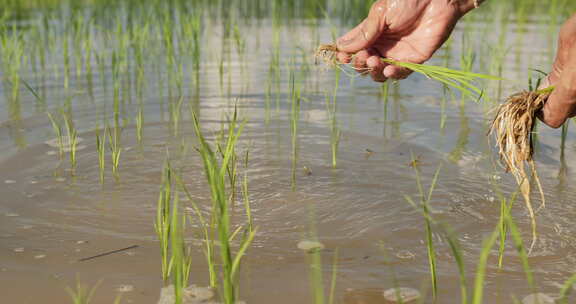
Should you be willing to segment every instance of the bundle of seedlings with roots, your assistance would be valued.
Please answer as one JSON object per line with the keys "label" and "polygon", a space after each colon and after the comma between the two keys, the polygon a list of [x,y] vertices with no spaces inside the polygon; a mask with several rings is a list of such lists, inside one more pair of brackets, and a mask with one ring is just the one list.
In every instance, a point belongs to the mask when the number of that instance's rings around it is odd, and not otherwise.
{"label": "bundle of seedlings with roots", "polygon": [[545,199],[543,189],[540,182],[533,157],[534,151],[534,135],[533,130],[536,124],[537,119],[537,115],[542,109],[553,90],[553,87],[536,91],[526,91],[512,95],[507,99],[505,103],[499,106],[497,113],[492,123],[489,133],[494,135],[496,139],[496,143],[499,149],[499,156],[507,171],[512,173],[518,184],[531,218],[533,240],[530,249],[531,252],[537,238],[536,229],[535,213],[531,203],[530,197],[531,191],[530,177],[526,172],[526,164],[529,167],[530,173],[536,184],[540,193],[541,207],[545,206]]}

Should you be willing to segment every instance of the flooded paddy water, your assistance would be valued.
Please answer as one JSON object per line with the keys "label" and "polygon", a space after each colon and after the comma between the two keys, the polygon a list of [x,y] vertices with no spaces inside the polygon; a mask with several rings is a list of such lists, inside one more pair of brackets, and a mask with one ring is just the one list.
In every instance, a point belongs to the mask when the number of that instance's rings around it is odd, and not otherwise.
{"label": "flooded paddy water", "polygon": [[[6,1],[2,20],[0,133],[0,303],[70,303],[66,288],[80,282],[97,287],[91,303],[111,303],[121,293],[121,303],[156,303],[163,285],[160,246],[154,227],[164,167],[168,159],[206,218],[212,213],[211,195],[190,113],[194,111],[209,142],[213,144],[227,127],[234,108],[245,125],[237,145],[239,187],[246,175],[255,236],[242,261],[239,276],[239,298],[249,303],[319,303],[320,280],[328,303],[333,271],[336,266],[334,303],[387,303],[382,292],[396,286],[420,289],[424,303],[433,303],[424,216],[405,199],[407,195],[419,202],[417,176],[428,190],[437,168],[441,166],[430,204],[432,218],[450,226],[461,247],[470,296],[483,243],[498,225],[501,213],[499,192],[507,198],[518,188],[498,163],[495,149],[486,136],[493,108],[507,96],[528,86],[529,79],[539,77],[537,70],[548,71],[554,57],[557,29],[575,5],[566,1],[516,1],[488,3],[459,23],[451,39],[429,63],[463,70],[468,61],[473,71],[500,76],[506,80],[478,83],[486,92],[484,100],[476,102],[416,74],[400,82],[390,82],[384,87],[367,79],[313,64],[315,47],[348,29],[363,16],[370,5],[359,1],[122,1]],[[536,160],[548,204],[537,212],[538,241],[528,258],[536,287],[528,285],[524,269],[511,237],[506,240],[502,266],[498,266],[498,245],[494,247],[488,259],[484,289],[484,303],[511,303],[537,291],[557,297],[564,282],[576,272],[576,198],[573,135],[539,125]],[[438,278],[437,303],[462,303],[458,267],[439,225],[432,228]],[[209,285],[203,233],[190,200],[173,186],[183,212],[189,215],[184,237],[191,250],[190,284]],[[511,212],[526,245],[531,241],[530,217],[520,198]],[[243,191],[239,190],[231,210],[233,230],[246,225]],[[51,117],[63,136],[78,139],[74,160],[68,151],[59,156],[58,134]],[[319,241],[325,248],[313,254],[298,248],[302,241]],[[129,249],[91,259],[81,260],[125,248]],[[100,170],[101,150],[104,155],[103,175]],[[247,149],[250,156],[245,170],[244,159]],[[119,155],[115,174],[113,155]],[[232,242],[236,253],[239,237]]]}

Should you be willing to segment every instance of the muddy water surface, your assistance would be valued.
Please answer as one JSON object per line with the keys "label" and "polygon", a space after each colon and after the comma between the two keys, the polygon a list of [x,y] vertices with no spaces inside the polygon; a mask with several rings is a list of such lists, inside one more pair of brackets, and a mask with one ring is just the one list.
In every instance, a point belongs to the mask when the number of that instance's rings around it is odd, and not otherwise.
{"label": "muddy water surface", "polygon": [[[313,66],[309,56],[318,40],[330,40],[332,29],[326,19],[315,22],[294,18],[281,25],[279,79],[270,81],[273,52],[273,19],[242,20],[239,26],[249,52],[240,57],[235,51],[233,39],[224,37],[223,16],[213,19],[206,17],[199,85],[189,76],[190,64],[184,62],[183,103],[177,135],[169,108],[180,101],[178,90],[163,59],[147,62],[143,97],[139,100],[134,91],[135,72],[123,78],[122,95],[122,150],[119,177],[113,177],[108,158],[104,185],[99,180],[95,130],[113,119],[114,92],[109,61],[91,79],[73,74],[69,91],[62,86],[63,71],[57,45],[49,58],[49,70],[35,73],[32,64],[22,71],[22,77],[46,96],[43,106],[24,87],[16,104],[11,98],[10,84],[5,83],[0,130],[0,303],[65,303],[70,300],[64,289],[78,280],[91,285],[100,282],[92,303],[110,303],[121,292],[123,303],[156,303],[161,285],[159,246],[153,224],[163,165],[167,157],[178,170],[201,209],[208,214],[211,202],[187,109],[196,108],[206,132],[212,140],[235,104],[247,122],[238,150],[251,150],[248,171],[250,196],[255,224],[259,229],[242,269],[241,298],[250,303],[311,303],[308,256],[297,247],[299,241],[317,237],[325,246],[322,255],[326,282],[330,278],[334,253],[338,250],[337,303],[383,303],[382,291],[396,285],[421,289],[430,304],[429,272],[422,215],[406,202],[405,195],[417,199],[416,168],[427,188],[437,168],[442,166],[431,204],[434,217],[452,226],[461,243],[469,281],[473,281],[482,240],[497,226],[500,209],[495,183],[506,197],[516,189],[512,179],[503,172],[485,135],[495,98],[525,87],[528,67],[547,70],[552,50],[548,18],[536,16],[520,29],[514,22],[503,29],[491,19],[469,20],[458,27],[449,46],[441,50],[430,63],[458,68],[464,42],[475,36],[497,42],[496,32],[505,32],[506,44],[501,49],[510,48],[501,61],[506,82],[485,84],[494,100],[476,103],[447,95],[441,87],[418,75],[390,85],[387,99],[378,85],[365,78],[341,75],[336,97],[341,135],[337,168],[332,168],[330,123],[325,101],[334,91],[335,71]],[[548,204],[538,214],[539,241],[529,259],[540,291],[556,296],[560,285],[575,271],[576,253],[576,213],[573,165],[573,136],[569,135],[562,162],[559,131],[540,126],[537,161]],[[531,293],[515,249],[509,242],[502,269],[498,269],[496,250],[489,260],[486,283],[486,303],[510,303],[512,294],[521,299]],[[69,101],[82,143],[73,175],[67,157],[60,161],[56,149],[44,143],[56,136],[44,111],[55,113]],[[435,232],[439,274],[439,303],[460,303],[457,267],[446,242]],[[303,94],[299,121],[297,163],[293,167],[289,69],[308,72],[299,78]],[[192,221],[187,238],[194,251],[191,279],[194,284],[207,285],[207,274],[198,224]],[[475,68],[485,72],[497,49],[479,43]],[[530,222],[520,200],[513,213],[527,243],[530,239]],[[144,114],[143,141],[138,143],[135,118],[140,108]],[[80,259],[131,246],[138,247],[86,261]],[[234,218],[237,225],[243,221],[242,202],[238,202]],[[295,191],[291,183],[292,168],[296,169]],[[412,165],[411,154],[419,159],[416,167]],[[32,18],[13,22],[17,24],[32,22]],[[229,56],[221,47],[230,48]]]}

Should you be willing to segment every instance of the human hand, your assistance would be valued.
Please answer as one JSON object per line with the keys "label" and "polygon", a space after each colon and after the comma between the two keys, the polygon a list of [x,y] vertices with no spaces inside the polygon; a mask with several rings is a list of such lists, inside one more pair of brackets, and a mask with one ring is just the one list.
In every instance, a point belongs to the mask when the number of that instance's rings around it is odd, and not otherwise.
{"label": "human hand", "polygon": [[467,11],[462,8],[458,1],[450,0],[380,0],[373,4],[367,18],[337,41],[338,52],[337,57],[341,63],[352,63],[355,68],[360,71],[368,71],[375,81],[384,82],[387,78],[400,79],[406,78],[411,72],[410,70],[382,62],[382,57],[404,62],[421,63],[427,61],[442,44],[447,40],[459,18]]}
{"label": "human hand", "polygon": [[562,26],[559,36],[558,50],[552,71],[547,77],[541,88],[552,86],[556,87],[548,99],[544,106],[540,117],[542,121],[550,127],[557,128],[564,124],[568,118],[576,116],[576,13]]}

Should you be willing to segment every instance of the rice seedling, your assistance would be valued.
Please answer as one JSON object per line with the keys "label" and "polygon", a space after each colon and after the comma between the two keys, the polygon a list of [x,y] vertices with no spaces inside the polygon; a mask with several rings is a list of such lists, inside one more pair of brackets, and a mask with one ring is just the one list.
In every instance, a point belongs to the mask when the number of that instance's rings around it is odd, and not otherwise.
{"label": "rice seedling", "polygon": [[144,57],[147,51],[147,45],[150,40],[150,24],[151,23],[147,22],[143,25],[139,26],[134,26],[132,36],[133,40],[132,47],[133,57],[135,62],[136,76],[136,94],[139,104],[141,104],[144,92],[145,72],[145,61]]}
{"label": "rice seedling", "polygon": [[112,170],[115,177],[118,178],[120,160],[120,156],[122,151],[121,144],[121,134],[122,130],[116,127],[114,128],[108,128],[108,144],[111,154],[112,166]]}
{"label": "rice seedling", "polygon": [[186,245],[184,239],[184,228],[186,224],[186,219],[185,215],[180,215],[178,206],[179,198],[178,194],[176,193],[173,198],[171,209],[172,213],[171,213],[169,233],[170,233],[170,254],[169,271],[171,274],[172,282],[174,285],[176,304],[182,304],[183,292],[186,287],[187,289],[190,276],[190,269],[192,260],[190,250]]}
{"label": "rice seedling", "polygon": [[190,276],[190,269],[192,260],[190,249],[186,244],[184,239],[186,222],[186,215],[180,214],[179,203],[179,195],[174,189],[173,184],[175,175],[168,161],[166,161],[163,171],[162,184],[160,191],[157,207],[157,212],[155,222],[155,230],[160,243],[162,278],[166,286],[170,282],[174,285],[175,299],[176,303],[182,303],[184,289],[188,287]]}
{"label": "rice seedling", "polygon": [[313,304],[325,304],[325,292],[323,280],[322,260],[321,256],[320,249],[314,249],[309,252],[310,260],[310,275],[312,291],[313,299]]}
{"label": "rice seedling", "polygon": [[144,119],[144,113],[143,104],[140,104],[136,117],[135,122],[136,120],[136,136],[138,144],[141,145],[143,140]]}
{"label": "rice seedling", "polygon": [[67,36],[65,36],[61,41],[62,45],[61,46],[62,49],[64,62],[63,61],[64,67],[64,89],[67,94],[69,92],[70,84],[70,78],[71,68],[69,50],[69,40]]}
{"label": "rice seedling", "polygon": [[[424,191],[421,180],[419,170],[415,165],[414,168],[416,175],[416,180],[420,198],[420,207],[423,213],[425,221],[425,226],[426,242],[428,255],[428,259],[431,279],[433,298],[437,298],[438,285],[436,264],[436,255],[434,245],[432,230],[432,221],[430,215],[430,208],[429,204],[440,173],[441,166],[438,167],[432,181],[427,194]],[[409,196],[405,196],[406,200],[413,205],[417,206]],[[411,153],[412,162],[417,161],[412,152]]]}
{"label": "rice seedling", "polygon": [[[469,94],[478,96],[482,96],[483,91],[474,84],[475,79],[497,80],[501,79],[494,76],[450,69],[445,67],[419,64],[407,62],[402,62],[386,58],[382,58],[383,62],[400,67],[406,68],[413,71],[424,75],[428,78],[439,82],[450,87],[458,90],[465,94]],[[328,64],[337,66],[341,64],[337,62],[336,55],[338,48],[334,45],[320,45],[315,53],[316,57]]]}
{"label": "rice seedling", "polygon": [[177,137],[179,133],[180,124],[181,110],[184,99],[184,97],[180,96],[176,102],[170,102],[169,107],[170,114],[172,125],[171,123],[171,128],[173,136]]}
{"label": "rice seedling", "polygon": [[85,37],[81,43],[81,48],[83,51],[84,57],[83,64],[85,72],[87,83],[90,84],[92,83],[92,60],[93,46],[94,44],[93,39],[93,35],[90,29],[86,29]]}
{"label": "rice seedling", "polygon": [[563,158],[565,153],[566,142],[569,128],[570,122],[570,120],[568,120],[562,125],[561,134],[561,147],[560,145],[561,158]]}
{"label": "rice seedling", "polygon": [[466,114],[465,104],[461,103],[459,107],[460,123],[460,128],[456,142],[455,146],[449,155],[449,159],[454,162],[458,162],[462,157],[464,151],[465,151],[468,144],[470,140],[469,136],[472,130],[469,123],[469,119]]}
{"label": "rice seedling", "polygon": [[1,54],[3,69],[3,79],[7,80],[11,87],[9,101],[9,110],[10,118],[14,120],[19,120],[21,110],[19,100],[21,79],[20,74],[24,67],[23,65],[26,59],[24,38],[14,25],[10,30],[4,24],[0,29],[0,45],[2,48],[2,56]]}
{"label": "rice seedling", "polygon": [[156,234],[160,242],[161,254],[161,262],[162,278],[165,284],[168,282],[170,274],[170,266],[169,253],[171,230],[171,213],[172,187],[172,170],[167,161],[164,166],[162,178],[162,183],[157,204],[155,224],[154,226]]}
{"label": "rice seedling", "polygon": [[73,288],[67,286],[66,289],[67,292],[71,298],[73,304],[87,304],[91,303],[91,300],[94,294],[100,283],[100,282],[96,283],[93,287],[90,288],[80,283],[79,279],[77,279],[76,286]]}
{"label": "rice seedling", "polygon": [[185,31],[185,35],[190,38],[190,44],[191,55],[193,62],[193,71],[194,75],[192,78],[194,81],[194,87],[199,88],[200,76],[201,51],[202,25],[202,13],[198,10],[193,13],[191,17],[185,23],[184,27]]}
{"label": "rice seedling", "polygon": [[[328,291],[325,285],[323,271],[322,252],[325,246],[319,242],[317,235],[316,220],[317,220],[316,211],[316,207],[311,205],[308,209],[309,227],[307,233],[307,241],[311,243],[311,246],[301,246],[299,242],[298,246],[300,249],[305,250],[306,258],[309,268],[310,290],[313,304],[330,304],[334,303],[336,283],[337,283],[338,263],[338,249],[335,250],[333,255],[331,271],[332,271],[329,288]],[[329,294],[325,294],[327,290]]]}
{"label": "rice seedling", "polygon": [[480,255],[475,276],[474,287],[472,298],[472,304],[483,304],[484,286],[485,276],[486,272],[486,268],[488,260],[491,250],[498,238],[499,234],[499,227],[497,227],[490,235],[488,238],[483,241],[482,249]]}
{"label": "rice seedling", "polygon": [[525,249],[521,235],[521,234],[512,217],[510,211],[509,211],[504,214],[506,215],[505,219],[506,223],[509,228],[510,234],[519,255],[529,288],[535,289],[535,284],[532,271],[529,264],[528,257],[529,252]]}
{"label": "rice seedling", "polygon": [[197,116],[193,113],[193,119],[194,129],[199,141],[199,145],[198,150],[203,161],[204,169],[208,183],[210,187],[212,206],[212,212],[214,213],[215,225],[220,243],[220,260],[222,275],[222,290],[221,294],[225,304],[235,304],[238,294],[237,277],[241,261],[252,241],[256,233],[257,229],[245,234],[239,245],[236,255],[232,255],[231,244],[231,238],[232,234],[229,209],[231,201],[226,189],[226,177],[229,167],[235,165],[231,163],[234,154],[235,146],[244,127],[245,123],[237,124],[237,111],[235,110],[231,120],[229,121],[227,136],[225,142],[219,150],[222,151],[220,159],[206,140],[200,128],[200,122]]}
{"label": "rice seedling", "polygon": [[333,304],[335,301],[335,295],[338,271],[338,249],[335,250],[332,260],[331,275],[328,293],[326,298],[323,276],[323,270],[321,253],[321,249],[313,249],[307,253],[310,259],[310,268],[311,290],[313,298],[313,303],[318,304]]}
{"label": "rice seedling", "polygon": [[76,157],[78,138],[77,131],[75,128],[70,112],[67,114],[63,112],[62,115],[64,117],[64,121],[67,133],[67,147],[69,151],[70,162],[72,171],[71,171],[73,175],[77,164],[77,157]]}
{"label": "rice seedling", "polygon": [[537,237],[535,213],[531,203],[530,195],[531,191],[530,179],[525,169],[525,162],[530,170],[530,174],[534,179],[540,193],[540,197],[543,207],[545,203],[544,193],[537,172],[535,163],[533,159],[534,147],[533,129],[536,121],[536,114],[540,111],[553,89],[553,88],[537,91],[527,91],[513,95],[503,104],[499,108],[490,128],[489,134],[494,134],[496,138],[496,143],[499,149],[500,158],[504,164],[506,170],[512,173],[516,180],[519,186],[531,218],[533,240],[529,250],[531,251],[536,241]]}
{"label": "rice seedling", "polygon": [[574,274],[568,279],[566,281],[563,285],[560,291],[560,295],[559,297],[556,301],[556,303],[561,304],[568,304],[568,297],[573,289],[573,288],[576,283],[576,274]]}
{"label": "rice seedling", "polygon": [[214,226],[215,222],[214,218],[215,214],[213,213],[209,223],[205,218],[195,201],[190,192],[187,188],[179,174],[173,174],[174,177],[181,191],[183,191],[188,199],[202,230],[205,247],[204,252],[207,261],[209,277],[209,286],[214,288],[218,286],[217,282],[218,278],[216,267],[214,243],[213,239],[215,234],[215,228]]}
{"label": "rice seedling", "polygon": [[101,134],[99,129],[96,133],[96,142],[98,158],[99,168],[99,173],[100,183],[103,184],[105,179],[105,155],[106,137],[108,126],[106,125],[104,129],[102,134]]}
{"label": "rice seedling", "polygon": [[248,173],[249,149],[246,149],[244,161],[244,173],[242,187],[243,198],[246,216],[248,224],[248,231],[251,232],[254,230],[253,220],[252,215],[250,201],[248,183]]}
{"label": "rice seedling", "polygon": [[440,117],[440,130],[444,130],[446,122],[447,116],[446,109],[446,105],[448,100],[448,96],[451,96],[451,92],[449,88],[448,87],[444,85],[443,88],[443,94],[440,100],[440,108],[441,112]]}
{"label": "rice seedling", "polygon": [[59,151],[58,154],[61,161],[63,159],[64,151],[64,142],[63,138],[62,127],[54,117],[51,113],[47,112],[47,114],[52,126],[52,128],[57,137]]}
{"label": "rice seedling", "polygon": [[331,145],[332,167],[335,168],[337,167],[337,161],[339,142],[340,144],[341,133],[340,129],[338,125],[337,114],[337,96],[339,84],[340,74],[339,70],[336,73],[335,84],[333,92],[332,98],[326,93],[326,106],[331,133],[330,140]]}
{"label": "rice seedling", "polygon": [[292,149],[291,158],[292,162],[291,179],[291,184],[292,190],[296,190],[296,177],[298,158],[298,128],[299,124],[300,114],[301,92],[299,84],[296,83],[296,78],[295,73],[291,68],[290,73],[290,80],[291,114],[291,120],[290,124],[291,130],[291,145]]}
{"label": "rice seedling", "polygon": [[220,91],[223,95],[224,91],[224,83],[225,65],[225,60],[224,51],[223,49],[219,58],[218,65],[218,70],[220,89]]}
{"label": "rice seedling", "polygon": [[235,23],[233,27],[233,36],[238,56],[239,57],[242,62],[243,60],[246,48],[246,40],[242,35],[241,31],[237,23]]}
{"label": "rice seedling", "polygon": [[280,5],[279,6],[277,2],[273,2],[272,15],[272,48],[269,73],[272,77],[270,78],[274,86],[275,94],[275,98],[276,112],[279,113],[280,109],[280,105],[281,89],[280,85],[281,81],[281,70],[280,66],[281,60],[281,21],[280,21],[282,13]]}
{"label": "rice seedling", "polygon": [[339,254],[338,253],[338,249],[336,249],[334,253],[334,255],[332,265],[332,275],[330,287],[330,291],[328,300],[328,304],[333,304],[335,300],[335,293],[337,281],[338,267],[338,258]]}

